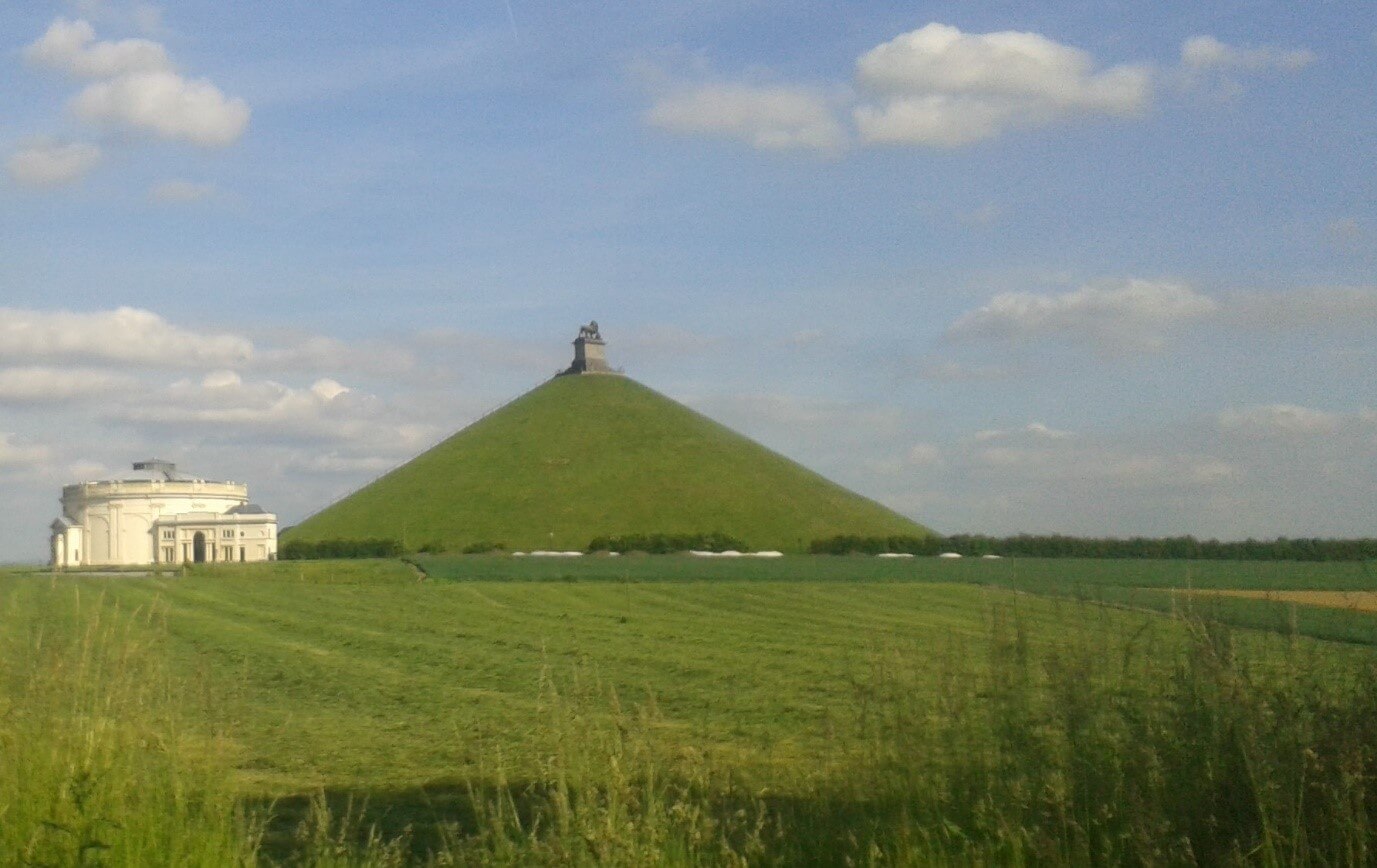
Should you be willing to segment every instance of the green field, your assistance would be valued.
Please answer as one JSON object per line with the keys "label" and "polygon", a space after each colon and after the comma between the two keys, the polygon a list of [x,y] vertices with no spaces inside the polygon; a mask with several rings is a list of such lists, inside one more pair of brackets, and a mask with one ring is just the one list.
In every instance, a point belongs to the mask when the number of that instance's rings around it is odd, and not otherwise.
{"label": "green field", "polygon": [[37,864],[399,863],[409,861],[515,864],[922,864],[945,860],[1011,863],[1361,862],[1370,857],[1377,800],[1377,654],[1362,644],[1315,641],[1295,632],[1255,632],[1094,602],[1086,589],[1172,588],[1188,570],[1195,586],[1356,588],[1362,565],[1259,565],[805,558],[728,562],[673,558],[435,558],[406,562],[309,562],[196,568],[183,575],[111,579],[0,572],[0,745],[13,760],[0,768],[0,852]]}
{"label": "green field", "polygon": [[970,584],[1130,608],[1174,613],[1189,609],[1193,614],[1237,626],[1377,646],[1377,612],[1310,607],[1265,600],[1192,597],[1179,592],[1233,589],[1264,591],[1297,590],[1357,591],[1377,589],[1377,570],[1365,562],[1202,561],[1049,559],[947,560],[934,558],[888,559],[869,557],[792,556],[778,559],[704,559],[689,557],[652,557],[514,558],[506,556],[417,556],[409,560],[433,579],[455,581],[620,581],[624,582],[717,581],[934,582]]}

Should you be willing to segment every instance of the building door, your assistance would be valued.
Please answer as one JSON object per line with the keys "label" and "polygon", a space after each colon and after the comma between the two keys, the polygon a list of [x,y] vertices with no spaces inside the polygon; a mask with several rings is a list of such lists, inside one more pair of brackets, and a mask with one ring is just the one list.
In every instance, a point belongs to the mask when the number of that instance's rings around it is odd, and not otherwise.
{"label": "building door", "polygon": [[193,561],[196,563],[204,563],[206,559],[206,540],[203,532],[196,532],[193,539]]}

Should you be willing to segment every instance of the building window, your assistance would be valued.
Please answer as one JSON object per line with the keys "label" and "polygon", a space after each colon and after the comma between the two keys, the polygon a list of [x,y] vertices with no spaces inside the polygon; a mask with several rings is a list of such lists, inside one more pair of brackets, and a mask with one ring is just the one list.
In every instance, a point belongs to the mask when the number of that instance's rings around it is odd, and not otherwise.
{"label": "building window", "polygon": [[175,530],[165,529],[162,532],[162,539],[167,540],[175,540]]}
{"label": "building window", "polygon": [[222,538],[228,539],[233,538],[235,532],[231,529],[223,529],[222,532]]}

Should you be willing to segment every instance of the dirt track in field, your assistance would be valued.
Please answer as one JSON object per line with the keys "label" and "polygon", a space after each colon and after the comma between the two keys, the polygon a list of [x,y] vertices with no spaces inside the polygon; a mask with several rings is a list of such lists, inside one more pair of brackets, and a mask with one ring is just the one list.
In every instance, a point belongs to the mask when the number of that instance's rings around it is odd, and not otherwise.
{"label": "dirt track in field", "polygon": [[1216,596],[1237,597],[1288,602],[1304,605],[1368,612],[1377,612],[1377,591],[1308,591],[1304,590],[1288,591],[1218,590],[1208,591],[1198,590],[1191,592],[1198,596]]}

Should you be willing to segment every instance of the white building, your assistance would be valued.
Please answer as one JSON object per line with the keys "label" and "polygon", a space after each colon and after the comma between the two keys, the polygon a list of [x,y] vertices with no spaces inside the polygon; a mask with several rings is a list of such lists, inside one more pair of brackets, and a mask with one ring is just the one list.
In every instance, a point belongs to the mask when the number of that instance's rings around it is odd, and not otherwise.
{"label": "white building", "polygon": [[157,563],[266,561],[277,558],[277,517],[250,502],[245,484],[180,478],[173,464],[154,460],[133,464],[135,470],[148,471],[150,478],[86,482],[63,487],[62,516],[52,523],[51,549],[53,567],[144,565]]}

